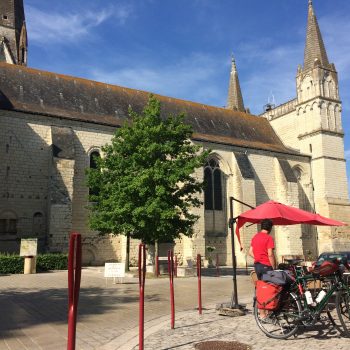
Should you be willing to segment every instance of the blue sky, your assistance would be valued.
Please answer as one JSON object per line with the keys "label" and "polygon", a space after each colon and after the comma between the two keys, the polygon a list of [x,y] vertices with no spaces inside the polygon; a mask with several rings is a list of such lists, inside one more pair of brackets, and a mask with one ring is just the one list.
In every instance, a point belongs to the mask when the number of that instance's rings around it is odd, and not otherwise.
{"label": "blue sky", "polygon": [[[303,62],[308,0],[62,0],[58,1],[36,0],[24,0],[25,4],[29,43],[29,66],[45,70],[106,82],[217,106],[225,106],[227,96],[231,51],[235,55],[245,105],[255,114],[260,114],[270,95],[274,96],[276,105],[296,97],[295,77],[298,64]],[[343,104],[343,127],[346,134],[345,141],[346,158],[350,158],[350,0],[313,0],[314,6],[330,61],[335,63],[340,82],[340,93]],[[348,161],[348,174],[350,174],[350,162]]]}

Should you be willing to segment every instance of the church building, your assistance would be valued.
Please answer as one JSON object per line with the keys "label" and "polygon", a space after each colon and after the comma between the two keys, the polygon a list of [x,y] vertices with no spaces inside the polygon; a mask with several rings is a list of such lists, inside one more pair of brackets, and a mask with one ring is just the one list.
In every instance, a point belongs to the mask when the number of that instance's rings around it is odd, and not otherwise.
{"label": "church building", "polygon": [[[88,190],[85,177],[86,168],[95,167],[94,156],[100,155],[101,147],[110,141],[115,131],[128,117],[129,106],[139,113],[148,100],[149,92],[33,69],[27,67],[27,49],[28,45],[23,0],[2,0],[0,6],[0,252],[19,252],[20,238],[38,238],[40,252],[67,252],[70,231],[82,233],[83,243],[83,259],[85,264],[101,264],[108,260],[124,261],[126,257],[126,238],[122,236],[101,236],[88,228]],[[204,206],[195,210],[200,216],[192,238],[183,237],[175,242],[175,251],[181,264],[194,260],[197,254],[206,255],[206,247],[215,246],[221,265],[228,265],[232,263],[231,242],[228,226],[231,196],[254,207],[271,199],[349,223],[350,213],[340,100],[338,88],[338,75],[334,64],[330,63],[311,0],[309,0],[304,60],[303,65],[297,68],[296,81],[296,98],[279,106],[267,105],[264,113],[259,116],[252,115],[244,105],[236,65],[233,58],[229,81],[227,108],[221,108],[159,95],[163,116],[185,112],[187,121],[195,130],[191,141],[213,151],[206,164],[195,172],[198,178],[206,180],[206,189],[200,196]],[[346,227],[333,228],[296,225],[292,226],[276,226],[273,231],[276,244],[276,256],[280,262],[285,255],[303,255],[313,258],[323,251],[336,250],[350,250],[350,229]],[[251,238],[258,229],[257,225],[248,226],[241,229],[243,251],[236,251],[238,265],[244,266],[253,262],[247,255]],[[248,208],[238,202],[233,202],[233,215],[237,216]],[[135,264],[138,241],[131,241],[131,262]],[[160,254],[165,255],[170,244],[160,244]]]}

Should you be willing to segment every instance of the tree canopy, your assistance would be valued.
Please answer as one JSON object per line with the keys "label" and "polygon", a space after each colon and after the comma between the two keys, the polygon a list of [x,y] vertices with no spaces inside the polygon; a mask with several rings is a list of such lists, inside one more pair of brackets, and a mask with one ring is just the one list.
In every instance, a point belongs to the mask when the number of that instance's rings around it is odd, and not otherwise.
{"label": "tree canopy", "polygon": [[192,207],[198,207],[202,204],[198,198],[198,194],[203,188],[203,182],[196,179],[194,173],[197,168],[202,167],[208,156],[208,151],[203,151],[200,146],[193,144],[190,139],[193,132],[191,126],[184,123],[184,114],[172,116],[162,119],[160,102],[151,94],[148,101],[142,113],[138,114],[130,108],[129,115],[131,119],[121,127],[117,129],[110,143],[102,147],[102,157],[96,159],[96,169],[89,169],[87,173],[91,204],[89,222],[91,228],[103,234],[109,233],[130,235],[131,238],[141,239],[144,243],[169,242],[183,234],[190,237],[193,232],[193,226],[199,217],[192,212]]}

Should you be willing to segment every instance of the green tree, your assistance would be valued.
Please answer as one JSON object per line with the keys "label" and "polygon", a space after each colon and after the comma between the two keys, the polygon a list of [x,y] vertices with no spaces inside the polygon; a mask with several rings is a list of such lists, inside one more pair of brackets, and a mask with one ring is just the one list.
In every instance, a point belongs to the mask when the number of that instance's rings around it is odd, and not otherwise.
{"label": "green tree", "polygon": [[197,168],[202,167],[208,155],[208,151],[203,151],[200,146],[193,144],[190,140],[192,133],[192,127],[184,123],[184,115],[170,116],[163,120],[160,115],[161,111],[160,103],[155,97],[151,95],[142,113],[138,114],[130,109],[129,114],[131,119],[115,132],[110,144],[105,145],[102,149],[103,153],[102,157],[97,159],[97,169],[88,169],[88,185],[92,189],[90,197],[91,202],[89,222],[91,228],[103,234],[111,233],[116,234],[123,234],[149,244],[157,242],[169,242],[183,234],[190,237],[193,232],[193,226],[199,217],[193,214],[191,209],[202,204],[196,195],[203,189],[203,183],[194,177],[194,172]]}

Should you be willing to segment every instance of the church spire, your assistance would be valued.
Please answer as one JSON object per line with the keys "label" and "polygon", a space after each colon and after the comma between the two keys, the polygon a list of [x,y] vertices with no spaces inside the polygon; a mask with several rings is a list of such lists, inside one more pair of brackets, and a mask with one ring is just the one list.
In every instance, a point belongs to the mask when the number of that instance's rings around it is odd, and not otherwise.
{"label": "church spire", "polygon": [[229,88],[227,102],[227,109],[237,110],[240,111],[245,112],[245,110],[242,95],[240,86],[238,76],[235,60],[232,54],[232,61],[230,77]]}
{"label": "church spire", "polygon": [[308,0],[308,18],[307,27],[306,42],[304,56],[304,71],[311,70],[314,66],[316,60],[320,66],[324,67],[328,67],[329,63],[327,55],[322,37],[316,17],[314,11],[313,7],[312,0]]}
{"label": "church spire", "polygon": [[27,65],[27,34],[25,20],[23,0],[2,0],[0,3],[0,61],[4,61],[9,63],[23,65]]}

